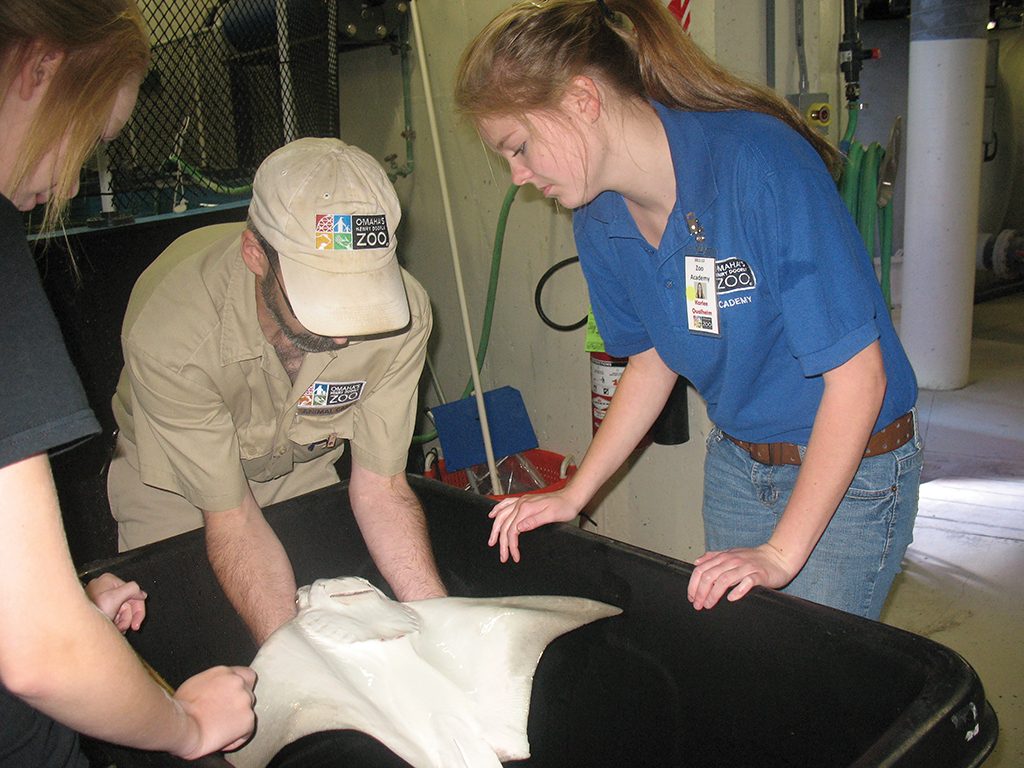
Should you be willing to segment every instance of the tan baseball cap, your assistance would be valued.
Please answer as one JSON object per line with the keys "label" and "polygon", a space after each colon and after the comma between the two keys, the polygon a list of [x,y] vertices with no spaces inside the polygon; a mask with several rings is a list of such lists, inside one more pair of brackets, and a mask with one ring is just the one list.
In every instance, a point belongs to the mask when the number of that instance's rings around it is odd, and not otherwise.
{"label": "tan baseball cap", "polygon": [[363,150],[333,138],[304,138],[290,143],[270,154],[256,171],[249,217],[260,233],[279,253],[281,278],[296,317],[311,333],[333,337],[353,337],[393,332],[406,327],[410,321],[410,312],[401,271],[396,256],[396,232],[402,213],[393,187],[381,165]]}

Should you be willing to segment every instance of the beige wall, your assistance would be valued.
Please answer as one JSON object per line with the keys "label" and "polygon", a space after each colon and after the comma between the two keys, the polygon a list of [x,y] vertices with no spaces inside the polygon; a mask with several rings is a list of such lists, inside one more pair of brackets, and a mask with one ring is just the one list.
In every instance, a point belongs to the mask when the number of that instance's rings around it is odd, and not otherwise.
{"label": "beige wall", "polygon": [[[510,214],[488,358],[482,373],[484,390],[508,384],[521,390],[542,448],[582,458],[590,439],[589,360],[583,349],[583,331],[559,334],[542,323],[532,305],[537,280],[550,265],[575,253],[569,215],[529,187],[520,191]],[[505,0],[422,0],[419,9],[470,314],[475,334],[479,334],[497,215],[510,181],[506,165],[486,152],[469,126],[458,124],[452,115],[451,84],[458,56],[467,41],[505,4]],[[592,511],[600,527],[597,532],[666,554],[691,560],[703,551],[700,515],[703,442],[710,426],[699,398],[690,396],[691,441],[683,446],[651,446],[618,476]],[[406,266],[423,282],[432,297],[436,326],[429,351],[449,400],[457,398],[469,374],[468,354],[462,330],[437,170],[418,66],[413,74],[416,169],[412,175],[395,183],[405,211],[401,248]],[[385,49],[373,48],[340,55],[342,137],[381,158],[393,153],[403,156],[401,82],[398,58]],[[725,65],[764,83],[764,3],[702,0],[693,4],[692,35]],[[832,69],[839,37],[838,3],[822,3],[822,8],[808,1],[806,39],[811,91],[836,91],[838,81]],[[586,287],[578,267],[564,269],[549,283],[545,295],[545,311],[562,323],[584,316],[587,305]],[[791,2],[778,2],[777,85],[782,92],[796,91],[798,80],[793,43]]]}

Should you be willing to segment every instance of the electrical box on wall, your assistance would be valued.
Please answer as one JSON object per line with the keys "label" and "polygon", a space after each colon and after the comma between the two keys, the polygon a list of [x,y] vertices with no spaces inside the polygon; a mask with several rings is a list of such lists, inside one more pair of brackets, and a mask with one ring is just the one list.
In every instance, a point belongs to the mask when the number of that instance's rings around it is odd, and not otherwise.
{"label": "electrical box on wall", "polygon": [[808,122],[822,133],[827,134],[832,121],[832,108],[829,102],[829,96],[825,93],[802,93],[798,94],[789,94],[787,98],[798,110]]}
{"label": "electrical box on wall", "polygon": [[405,20],[409,10],[409,0],[363,0],[363,2],[343,1],[335,3],[335,13],[337,14],[338,46],[368,45],[385,42],[398,43],[400,27]]}

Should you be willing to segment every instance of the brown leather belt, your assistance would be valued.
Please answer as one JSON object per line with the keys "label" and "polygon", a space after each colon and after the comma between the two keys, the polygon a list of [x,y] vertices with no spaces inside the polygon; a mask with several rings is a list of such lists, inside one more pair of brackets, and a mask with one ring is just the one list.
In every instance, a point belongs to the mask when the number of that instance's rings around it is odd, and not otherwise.
{"label": "brown leather belt", "polygon": [[[914,437],[914,421],[912,412],[908,412],[871,436],[863,456],[868,457],[884,454],[902,446]],[[801,465],[800,447],[795,444],[782,442],[774,443],[752,443],[740,440],[722,432],[725,437],[749,453],[754,460],[765,465]]]}

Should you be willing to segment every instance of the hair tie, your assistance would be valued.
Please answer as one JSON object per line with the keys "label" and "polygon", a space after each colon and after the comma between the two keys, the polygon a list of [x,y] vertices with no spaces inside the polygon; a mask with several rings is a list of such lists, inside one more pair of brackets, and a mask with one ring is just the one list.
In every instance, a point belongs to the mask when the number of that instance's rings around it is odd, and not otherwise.
{"label": "hair tie", "polygon": [[616,11],[612,11],[608,6],[606,0],[596,0],[597,3],[607,23],[620,34],[635,34],[635,28],[628,16],[624,13]]}

